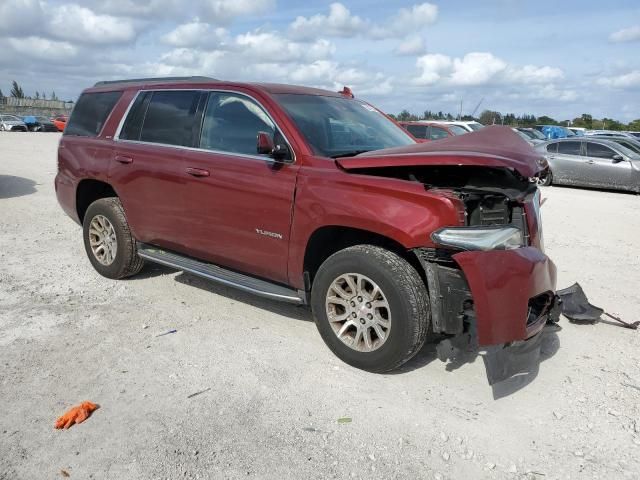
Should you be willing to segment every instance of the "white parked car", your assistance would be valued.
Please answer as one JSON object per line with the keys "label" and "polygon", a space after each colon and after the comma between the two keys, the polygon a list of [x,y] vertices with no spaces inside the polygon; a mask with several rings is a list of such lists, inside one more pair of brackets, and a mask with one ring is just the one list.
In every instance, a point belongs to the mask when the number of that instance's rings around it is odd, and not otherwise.
{"label": "white parked car", "polygon": [[0,131],[20,131],[27,132],[27,127],[23,120],[16,116],[12,115],[0,114]]}
{"label": "white parked car", "polygon": [[473,132],[479,130],[485,126],[479,122],[473,121],[438,121],[438,123],[442,124],[455,125],[465,129],[469,132]]}

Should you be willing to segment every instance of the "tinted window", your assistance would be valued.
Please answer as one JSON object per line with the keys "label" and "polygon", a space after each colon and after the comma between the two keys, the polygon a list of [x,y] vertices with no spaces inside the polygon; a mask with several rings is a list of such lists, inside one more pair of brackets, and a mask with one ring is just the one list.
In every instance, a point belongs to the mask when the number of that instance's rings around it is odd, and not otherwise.
{"label": "tinted window", "polygon": [[[331,96],[296,94],[277,94],[276,98],[294,122],[316,154],[327,157],[350,156],[361,152],[391,147],[414,144],[415,140],[388,118],[373,107],[356,99],[339,96]],[[333,135],[332,122],[339,122],[344,126],[345,132],[337,136]]]}
{"label": "tinted window", "polygon": [[405,127],[413,136],[417,138],[426,139],[427,137],[427,126],[423,125],[405,125]]}
{"label": "tinted window", "polygon": [[93,137],[98,135],[111,111],[123,92],[105,92],[103,93],[85,93],[81,95],[73,110],[72,114],[64,131],[64,135],[87,136]]}
{"label": "tinted window", "polygon": [[[273,138],[276,132],[275,125],[263,109],[251,99],[243,95],[228,93],[211,93],[208,100],[203,121],[200,144],[201,148],[244,154],[257,155],[257,138],[258,132],[266,132]],[[335,126],[338,130],[341,126]]]}
{"label": "tinted window", "polygon": [[588,142],[587,145],[587,156],[600,158],[611,159],[616,153],[610,148],[606,146],[600,144]]}
{"label": "tinted window", "polygon": [[[460,126],[456,125],[449,125],[448,128],[450,132],[454,135],[460,135],[468,133],[468,130]],[[473,129],[476,130],[478,129]]]}
{"label": "tinted window", "polygon": [[481,129],[485,126],[479,123],[475,122],[473,123],[466,124],[473,130],[476,131]]}
{"label": "tinted window", "polygon": [[430,137],[433,141],[434,140],[445,138],[449,136],[448,132],[444,129],[439,127],[431,126],[430,133]]}
{"label": "tinted window", "polygon": [[151,95],[151,92],[141,92],[136,98],[133,105],[131,107],[119,136],[120,139],[136,140],[140,140],[141,128]]}
{"label": "tinted window", "polygon": [[558,153],[568,155],[581,155],[581,142],[573,141],[567,142],[558,142]]}
{"label": "tinted window", "polygon": [[160,91],[153,92],[148,106],[140,135],[141,141],[181,146],[193,146],[193,130],[195,122],[195,113],[200,92],[192,91]]}
{"label": "tinted window", "polygon": [[617,141],[619,144],[637,154],[639,154],[640,152],[640,145],[636,143],[624,141]]}
{"label": "tinted window", "polygon": [[548,151],[546,152],[556,153],[557,151],[558,143],[552,143],[548,144],[546,150]]}

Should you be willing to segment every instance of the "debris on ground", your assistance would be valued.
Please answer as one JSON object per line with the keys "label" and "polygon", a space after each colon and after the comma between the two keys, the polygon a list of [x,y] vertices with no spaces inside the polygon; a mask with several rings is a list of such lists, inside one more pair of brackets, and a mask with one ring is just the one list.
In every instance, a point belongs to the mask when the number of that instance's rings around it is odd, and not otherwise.
{"label": "debris on ground", "polygon": [[91,416],[92,412],[100,408],[97,404],[88,401],[84,401],[79,405],[71,408],[56,420],[55,427],[57,429],[69,429],[73,424],[77,424],[81,423]]}
{"label": "debris on ground", "polygon": [[338,418],[338,423],[343,424],[347,423],[351,423],[352,422],[352,418],[348,417],[340,417],[342,418]]}
{"label": "debris on ground", "polygon": [[618,317],[606,312],[602,308],[595,306],[589,302],[582,288],[579,283],[575,283],[571,286],[556,292],[561,300],[561,306],[562,314],[566,317],[573,323],[586,323],[593,324],[600,320],[603,314],[612,319],[620,323],[623,327],[636,330],[640,325],[640,321],[629,323],[624,321]]}
{"label": "debris on ground", "polygon": [[162,333],[155,336],[158,337],[170,334],[177,333],[177,330],[175,329]]}
{"label": "debris on ground", "polygon": [[187,399],[193,398],[194,397],[211,390],[211,388],[210,387],[205,389],[191,394],[187,396]]}
{"label": "debris on ground", "polygon": [[70,475],[67,470],[61,469],[61,471],[60,472],[63,477],[70,477]]}

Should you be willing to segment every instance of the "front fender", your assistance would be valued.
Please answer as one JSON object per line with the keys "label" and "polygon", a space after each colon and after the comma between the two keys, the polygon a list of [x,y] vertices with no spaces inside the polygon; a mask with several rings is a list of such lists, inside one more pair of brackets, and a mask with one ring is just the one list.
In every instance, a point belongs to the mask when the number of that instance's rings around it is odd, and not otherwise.
{"label": "front fender", "polygon": [[429,235],[442,226],[460,224],[463,207],[459,200],[445,191],[428,192],[421,183],[375,176],[351,174],[338,170],[323,169],[320,173],[315,168],[308,172],[300,171],[294,208],[289,257],[289,280],[296,288],[304,288],[303,275],[305,251],[311,237],[317,229],[327,226],[339,226],[368,231],[391,239],[408,249],[423,246],[434,246]]}

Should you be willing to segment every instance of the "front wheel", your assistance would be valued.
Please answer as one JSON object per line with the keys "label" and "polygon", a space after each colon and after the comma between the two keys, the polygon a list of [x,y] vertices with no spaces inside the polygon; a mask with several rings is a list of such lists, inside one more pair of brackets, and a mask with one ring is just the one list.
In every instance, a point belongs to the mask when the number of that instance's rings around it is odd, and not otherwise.
{"label": "front wheel", "polygon": [[119,199],[115,197],[98,199],[88,207],[83,222],[83,232],[85,249],[91,263],[98,273],[108,278],[119,279],[134,275],[140,271],[144,263],[143,259],[138,256],[136,241],[130,231],[123,208]]}
{"label": "front wheel", "polygon": [[358,245],[336,252],[322,264],[314,279],[311,297],[311,305],[317,327],[324,341],[336,356],[354,367],[373,372],[386,372],[399,367],[415,355],[425,342],[430,321],[429,299],[425,285],[415,268],[403,258],[395,253],[380,247],[369,245]]}
{"label": "front wheel", "polygon": [[552,184],[553,177],[552,173],[550,169],[548,169],[544,172],[540,174],[540,176],[536,178],[536,183],[540,186],[548,186]]}

